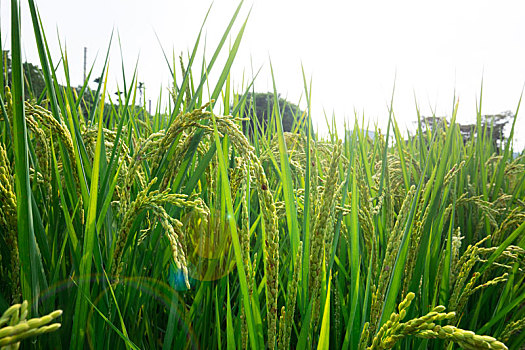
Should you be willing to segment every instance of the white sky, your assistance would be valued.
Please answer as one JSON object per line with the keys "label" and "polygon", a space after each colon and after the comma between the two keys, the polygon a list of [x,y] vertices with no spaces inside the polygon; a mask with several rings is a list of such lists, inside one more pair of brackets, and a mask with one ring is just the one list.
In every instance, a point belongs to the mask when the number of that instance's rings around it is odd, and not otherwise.
{"label": "white sky", "polygon": [[[330,118],[333,112],[338,122],[353,120],[355,111],[385,128],[388,115],[388,105],[395,79],[394,112],[401,128],[412,128],[417,117],[415,107],[417,101],[423,115],[451,115],[454,91],[460,100],[458,120],[473,121],[483,77],[483,115],[510,110],[515,112],[525,80],[525,1],[457,1],[369,1],[247,0],[232,31],[232,41],[253,4],[241,47],[232,70],[232,80],[237,89],[241,88],[243,76],[251,77],[253,69],[263,68],[255,84],[256,92],[273,90],[269,68],[269,57],[272,62],[278,91],[291,102],[297,103],[304,91],[301,67],[303,63],[307,79],[313,78],[312,103],[313,117],[320,130],[325,129],[324,110]],[[147,96],[155,105],[159,92],[163,89],[163,99],[172,80],[155,33],[169,56],[191,50],[210,2],[202,0],[183,1],[177,0],[104,0],[79,1],[73,0],[37,1],[55,63],[59,57],[58,36],[67,49],[73,85],[80,85],[82,78],[83,48],[88,47],[88,67],[96,58],[95,76],[99,74],[112,29],[119,32],[122,47],[126,74],[129,81],[138,58],[139,81],[145,82]],[[234,0],[215,0],[205,30],[208,60],[212,54],[238,3]],[[39,63],[28,10],[23,0],[23,43],[28,62]],[[122,86],[121,64],[118,40],[114,40],[111,54],[110,89],[117,90],[117,84]],[[1,29],[3,48],[9,48],[9,1],[1,0]],[[516,139],[521,148],[525,143],[525,118],[522,111],[518,117]],[[214,66],[218,73],[227,53],[223,51],[223,59]]]}

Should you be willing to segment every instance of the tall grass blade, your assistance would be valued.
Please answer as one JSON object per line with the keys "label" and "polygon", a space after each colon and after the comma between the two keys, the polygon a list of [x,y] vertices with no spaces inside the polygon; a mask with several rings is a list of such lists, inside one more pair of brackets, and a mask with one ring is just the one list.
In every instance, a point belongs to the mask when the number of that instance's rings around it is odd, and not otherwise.
{"label": "tall grass blade", "polygon": [[291,254],[296,257],[299,243],[299,231],[295,198],[293,190],[293,185],[287,147],[285,142],[282,123],[282,118],[280,110],[277,89],[272,65],[270,61],[270,68],[274,92],[273,114],[275,115],[275,122],[278,140],[281,170],[281,175],[286,212],[286,220],[292,249]]}
{"label": "tall grass blade", "polygon": [[227,216],[231,233],[237,270],[238,271],[243,303],[246,316],[247,325],[249,330],[250,347],[253,349],[257,349],[260,343],[260,340],[257,336],[253,315],[248,289],[248,282],[244,266],[239,238],[236,225],[230,188],[228,181],[228,176],[226,163],[219,138],[219,136],[215,117],[213,114],[213,120],[214,137],[217,150],[217,154],[219,159],[219,167],[221,175],[221,190],[225,198],[227,210]]}
{"label": "tall grass blade", "polygon": [[21,41],[19,7],[18,1],[11,0],[11,37],[12,59],[12,90],[13,112],[13,135],[16,177],[15,183],[17,206],[18,240],[18,248],[20,263],[20,282],[23,299],[34,302],[33,311],[38,314],[38,298],[39,292],[38,283],[35,279],[38,274],[32,257],[36,255],[31,199],[31,189],[29,179],[28,140],[24,106],[24,89],[21,50]]}
{"label": "tall grass blade", "polygon": [[[103,126],[103,102],[99,110],[99,118],[92,177],[91,182],[87,215],[86,225],[82,250],[82,255],[79,270],[79,292],[84,295],[90,296],[92,258],[95,244],[97,207],[98,193],[99,173],[102,143],[104,142],[103,134],[102,130]],[[82,349],[84,346],[84,340],[87,330],[87,311],[88,305],[84,303],[81,297],[77,296],[75,307],[75,314],[73,320],[73,331],[77,336],[71,338],[71,349]],[[105,95],[107,78],[107,70],[105,79],[103,91]]]}
{"label": "tall grass blade", "polygon": [[331,274],[328,280],[325,305],[322,320],[319,341],[317,349],[320,350],[328,350],[329,348],[330,341],[329,337],[330,333],[330,306]]}

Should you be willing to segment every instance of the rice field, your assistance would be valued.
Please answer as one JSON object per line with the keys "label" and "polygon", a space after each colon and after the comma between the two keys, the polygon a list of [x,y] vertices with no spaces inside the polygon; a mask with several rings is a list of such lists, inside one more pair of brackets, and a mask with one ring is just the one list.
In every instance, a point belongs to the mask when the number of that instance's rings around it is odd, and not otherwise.
{"label": "rice field", "polygon": [[[513,156],[514,125],[520,120],[518,100],[508,139],[497,149],[490,126],[482,122],[482,102],[480,98],[473,137],[465,141],[456,122],[457,101],[450,121],[430,127],[418,112],[413,117],[420,122],[416,133],[407,139],[400,130],[391,110],[386,131],[356,121],[341,134],[330,123],[328,136],[315,135],[310,111],[311,83],[303,76],[307,110],[296,117],[294,132],[283,132],[281,113],[285,107],[275,98],[268,125],[244,134],[243,121],[257,120],[255,105],[246,97],[255,92],[256,81],[249,81],[237,92],[229,74],[248,21],[233,13],[230,24],[241,22],[240,30],[232,33],[230,25],[205,66],[193,65],[200,43],[200,34],[188,57],[169,65],[174,77],[168,109],[149,113],[137,103],[137,75],[127,77],[122,97],[116,102],[107,100],[107,64],[101,72],[90,72],[82,89],[71,88],[65,52],[60,63],[52,60],[34,2],[29,0],[35,36],[20,38],[17,1],[12,1],[11,46],[11,80],[7,88],[7,68],[2,60],[0,134],[0,348],[129,349],[307,349],[524,349],[525,341],[525,155]],[[27,93],[31,83],[23,76],[21,42],[35,40],[47,89],[38,97]],[[102,76],[96,90],[87,88],[87,80]],[[214,66],[219,53],[229,57],[223,66]],[[207,79],[211,71],[220,73],[218,82]],[[66,76],[67,86],[59,85],[58,72]]]}

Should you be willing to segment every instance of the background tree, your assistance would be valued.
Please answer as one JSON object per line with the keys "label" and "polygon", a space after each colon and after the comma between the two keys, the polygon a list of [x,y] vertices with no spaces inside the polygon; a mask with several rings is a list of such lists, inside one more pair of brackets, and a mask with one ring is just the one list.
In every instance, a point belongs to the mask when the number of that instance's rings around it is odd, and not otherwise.
{"label": "background tree", "polygon": [[[270,92],[264,93],[254,93],[248,93],[246,102],[244,115],[250,117],[249,121],[243,123],[244,133],[252,135],[255,127],[260,127],[262,131],[266,131],[272,116],[274,105],[274,94]],[[280,97],[278,93],[278,97],[280,112],[282,118],[283,132],[293,132],[298,122],[302,124],[300,127],[304,130],[306,130],[304,120],[304,112],[296,105]]]}
{"label": "background tree", "polygon": [[[491,139],[494,146],[498,153],[502,151],[502,146],[506,138],[504,131],[507,124],[514,119],[514,114],[510,111],[506,111],[501,113],[492,115],[481,115],[481,128],[490,132]],[[443,128],[444,126],[449,124],[445,117],[430,116],[430,117],[421,117],[421,127],[422,131],[434,131],[439,128]],[[467,124],[463,124],[457,123],[462,136],[464,143],[478,136],[476,132],[477,123]]]}
{"label": "background tree", "polygon": [[[44,90],[45,88],[45,81],[41,69],[37,66],[29,62],[25,62],[23,65],[23,69],[25,84],[25,93],[27,99],[33,98],[38,99]],[[2,75],[3,79],[3,85],[11,86],[11,76],[12,72],[11,67],[11,60],[9,55],[9,51],[3,49],[2,54],[3,62],[2,66],[3,70]]]}
{"label": "background tree", "polygon": [[[507,124],[514,119],[514,114],[510,111],[506,111],[501,113],[493,115],[481,115],[481,124],[482,128],[486,128],[491,132],[491,136],[492,142],[499,153],[502,149],[503,143],[506,138],[504,134],[504,130]],[[476,124],[467,124],[463,125],[459,125],[464,142],[478,136],[473,134],[476,129]]]}
{"label": "background tree", "polygon": [[[41,96],[45,89],[45,82],[42,70],[36,65],[29,62],[24,62],[23,67],[25,86],[25,98],[38,100]],[[113,99],[114,106],[110,103],[106,102],[104,108],[104,120],[107,121],[113,107],[123,116],[125,112],[129,116],[137,117],[143,120],[150,115],[140,106],[127,106],[126,112],[123,107],[118,105],[118,99]],[[8,50],[2,50],[2,63],[0,67],[2,74],[1,73],[0,83],[2,94],[4,90],[4,86],[11,86],[11,74],[12,76],[11,59]],[[93,111],[98,100],[95,101],[96,92],[87,87],[84,91],[82,97],[82,101],[80,105],[85,122],[89,116],[89,111]],[[78,97],[82,90],[82,85],[75,88]],[[97,84],[102,83],[99,77],[93,81]],[[65,88],[59,85],[61,91]]]}

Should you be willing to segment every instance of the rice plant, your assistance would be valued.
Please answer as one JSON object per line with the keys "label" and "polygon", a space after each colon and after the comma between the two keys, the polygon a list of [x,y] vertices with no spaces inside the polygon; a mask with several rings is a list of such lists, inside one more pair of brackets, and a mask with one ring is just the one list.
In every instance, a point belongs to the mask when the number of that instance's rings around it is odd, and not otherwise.
{"label": "rice plant", "polygon": [[[108,53],[96,91],[88,89],[89,74],[80,90],[70,87],[66,53],[62,52],[60,65],[53,61],[34,0],[29,0],[35,37],[20,37],[18,2],[13,0],[11,29],[12,79],[0,92],[0,311],[0,346],[46,348],[182,349],[206,348],[433,349],[521,349],[525,343],[525,154],[514,158],[512,141],[519,110],[519,101],[509,137],[501,149],[496,148],[490,128],[481,125],[481,98],[473,137],[464,141],[456,122],[457,102],[450,122],[426,128],[420,115],[417,132],[404,140],[391,108],[387,130],[373,129],[373,139],[358,121],[339,135],[331,126],[328,138],[314,134],[310,109],[311,85],[303,75],[308,110],[296,118],[295,133],[283,132],[277,85],[272,71],[275,98],[268,125],[243,134],[243,121],[258,120],[248,96],[256,91],[253,79],[236,92],[229,73],[249,19],[239,19],[241,1],[212,56],[202,68],[193,65],[200,48],[202,29],[188,58],[181,58],[181,68],[168,63],[174,78],[169,107],[151,114],[136,106],[137,76],[134,72],[117,103],[106,99]],[[36,40],[46,87],[41,97],[24,95],[29,83],[22,74],[21,41]],[[222,68],[214,65],[220,53],[228,56]],[[207,80],[211,70],[220,72],[217,83]],[[7,67],[1,62],[2,81],[7,83]],[[59,85],[58,70],[66,77],[67,86]],[[230,35],[234,39],[228,50],[223,46]],[[38,336],[33,342],[23,338]]]}

